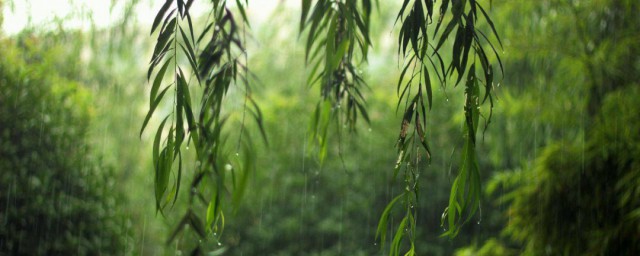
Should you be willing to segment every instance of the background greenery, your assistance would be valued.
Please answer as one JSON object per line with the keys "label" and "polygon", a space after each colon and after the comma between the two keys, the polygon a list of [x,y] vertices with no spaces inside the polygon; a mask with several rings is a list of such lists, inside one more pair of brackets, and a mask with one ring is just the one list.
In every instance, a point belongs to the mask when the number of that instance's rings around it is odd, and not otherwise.
{"label": "background greenery", "polygon": [[[640,4],[633,0],[557,0],[521,1],[493,1],[491,13],[504,44],[503,57],[506,75],[497,88],[498,99],[492,121],[479,144],[479,160],[484,189],[482,209],[454,240],[441,237],[440,219],[458,163],[451,152],[463,143],[461,137],[463,120],[461,88],[434,91],[434,105],[427,132],[432,143],[433,163],[421,171],[417,243],[417,255],[559,255],[634,255],[640,253],[640,145],[639,102],[640,36],[638,32]],[[186,234],[167,246],[165,242],[182,212],[167,210],[164,217],[155,213],[149,134],[138,135],[150,89],[144,76],[151,50],[148,24],[137,21],[134,9],[149,4],[124,1],[125,14],[111,27],[79,31],[61,26],[53,32],[29,28],[16,35],[0,35],[0,254],[176,254],[198,239]],[[264,22],[252,22],[248,47],[250,68],[256,75],[254,95],[264,114],[269,146],[260,143],[254,130],[256,166],[240,209],[226,217],[226,226],[220,244],[211,244],[210,249],[224,248],[227,255],[374,255],[386,252],[375,239],[376,226],[381,212],[403,183],[392,179],[399,115],[395,111],[397,97],[394,93],[400,67],[394,42],[398,28],[392,25],[398,6],[390,1],[382,1],[374,13],[373,48],[368,64],[362,66],[364,76],[371,88],[366,94],[371,125],[360,124],[354,136],[341,127],[331,127],[344,136],[333,143],[322,166],[309,150],[307,128],[320,88],[305,88],[304,44],[297,37],[299,10],[283,4]],[[230,105],[241,107],[241,103],[229,101]]]}

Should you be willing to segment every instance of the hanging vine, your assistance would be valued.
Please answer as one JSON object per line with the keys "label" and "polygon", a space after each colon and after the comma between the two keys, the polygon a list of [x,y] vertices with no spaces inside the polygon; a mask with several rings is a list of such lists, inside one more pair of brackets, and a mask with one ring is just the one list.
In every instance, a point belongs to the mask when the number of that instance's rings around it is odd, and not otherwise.
{"label": "hanging vine", "polygon": [[[153,22],[151,33],[158,31],[156,43],[148,71],[148,79],[153,81],[151,89],[149,110],[144,120],[140,135],[145,130],[151,118],[168,94],[172,96],[172,108],[158,126],[153,145],[153,159],[155,174],[155,195],[157,212],[162,213],[167,205],[175,203],[180,192],[181,179],[183,175],[183,145],[192,143],[196,152],[193,179],[189,184],[188,208],[166,243],[171,243],[188,225],[202,241],[218,241],[224,227],[224,212],[239,203],[244,193],[248,177],[253,168],[253,155],[244,130],[244,121],[232,130],[240,132],[235,157],[226,143],[230,134],[227,130],[229,113],[225,108],[224,100],[230,90],[244,91],[244,109],[252,114],[263,136],[261,112],[251,97],[244,44],[241,34],[248,21],[245,12],[246,2],[235,1],[241,17],[240,23],[226,6],[227,2],[223,0],[211,1],[212,7],[205,27],[196,36],[190,10],[194,0],[167,0],[158,12]],[[204,245],[200,242],[193,250],[193,254],[202,254]],[[202,96],[198,101],[193,102],[191,95],[196,92]],[[238,148],[243,149],[244,160],[239,158]],[[162,90],[162,84],[169,82]]]}
{"label": "hanging vine", "polygon": [[[371,7],[371,0],[354,1],[350,0],[317,0],[314,5],[312,0],[303,0],[300,28],[300,33],[306,33],[307,37],[305,52],[306,61],[312,68],[307,80],[308,86],[319,85],[322,99],[317,105],[311,121],[309,136],[310,145],[317,145],[321,163],[326,156],[329,125],[334,122],[340,127],[347,127],[351,131],[355,131],[358,116],[361,116],[368,124],[369,120],[365,105],[365,99],[362,93],[363,89],[368,87],[362,76],[355,59],[358,54],[361,62],[366,61],[371,41],[369,35]],[[339,134],[340,129],[336,129]]]}
{"label": "hanging vine", "polygon": [[[398,51],[404,58],[404,64],[397,86],[397,92],[399,96],[398,108],[404,103],[403,117],[397,142],[398,158],[394,171],[394,180],[401,172],[404,179],[405,187],[400,195],[396,196],[386,207],[380,219],[376,236],[384,243],[386,239],[389,219],[393,216],[393,209],[401,205],[404,211],[389,248],[391,255],[398,255],[403,248],[402,241],[408,237],[408,249],[406,255],[415,255],[415,234],[420,172],[431,159],[431,151],[426,137],[427,116],[432,106],[434,80],[444,88],[450,78],[455,79],[454,87],[463,82],[465,99],[463,108],[465,117],[463,137],[465,142],[462,152],[460,167],[452,186],[449,203],[442,216],[442,226],[446,230],[443,236],[455,237],[463,224],[469,221],[480,208],[481,184],[476,152],[477,130],[481,115],[480,106],[488,100],[489,105],[488,114],[485,119],[485,128],[490,122],[493,105],[494,64],[485,51],[485,45],[489,46],[493,52],[502,72],[502,64],[493,42],[477,26],[478,18],[482,17],[501,46],[501,43],[492,21],[480,3],[475,0],[442,1],[430,0],[404,0],[396,21],[401,23],[398,41]],[[455,35],[451,49],[451,59],[447,62],[441,55],[442,48],[455,31]],[[480,91],[480,87],[484,88],[484,96]],[[440,2],[439,11],[435,9]],[[437,22],[433,21],[437,15]]]}
{"label": "hanging vine", "polygon": [[[167,95],[172,95],[171,109],[158,126],[154,137],[153,150],[156,208],[161,214],[167,205],[175,203],[179,194],[183,167],[183,145],[192,143],[196,151],[194,176],[190,183],[188,209],[167,242],[172,242],[185,227],[190,226],[201,239],[217,241],[223,230],[225,209],[238,205],[244,192],[249,173],[253,168],[253,152],[244,128],[244,117],[239,127],[233,127],[232,131],[239,131],[236,151],[243,146],[244,161],[232,155],[227,144],[229,119],[224,100],[231,89],[244,92],[244,109],[252,114],[265,141],[261,112],[251,97],[245,48],[241,33],[248,24],[245,8],[248,2],[234,1],[241,19],[236,19],[223,0],[211,0],[212,7],[205,27],[196,35],[190,13],[193,0],[167,0],[158,12],[150,33],[158,31],[156,43],[149,67],[148,80],[152,81],[149,110],[142,125],[141,134]],[[431,159],[431,150],[427,140],[428,116],[433,100],[433,85],[438,83],[445,89],[448,80],[454,80],[454,87],[464,83],[464,142],[459,170],[452,186],[449,203],[442,216],[442,226],[447,229],[443,236],[455,237],[463,224],[471,220],[480,207],[480,176],[476,153],[477,129],[481,117],[485,119],[485,128],[490,122],[493,104],[494,65],[496,61],[502,74],[502,64],[493,40],[477,27],[478,20],[484,20],[501,46],[497,32],[487,12],[476,0],[404,0],[396,19],[400,24],[398,51],[404,61],[397,87],[399,98],[397,108],[404,106],[397,144],[398,156],[393,178],[403,177],[404,185],[402,192],[389,202],[380,219],[376,235],[384,244],[394,209],[400,207],[404,212],[392,238],[389,253],[396,256],[407,247],[407,255],[415,255],[415,239],[420,172]],[[317,146],[320,162],[326,157],[329,126],[333,122],[354,132],[358,116],[369,122],[363,90],[367,87],[356,62],[366,62],[371,41],[369,35],[372,0],[302,0],[300,34],[306,34],[305,60],[312,68],[307,80],[309,86],[319,85],[322,99],[317,105],[310,124],[310,144]],[[452,35],[451,58],[446,60],[441,53]],[[200,242],[192,253],[203,254],[203,248]],[[192,91],[202,95],[198,102],[191,99]],[[483,114],[480,107],[487,102],[490,108]],[[487,45],[496,59],[487,55]]]}

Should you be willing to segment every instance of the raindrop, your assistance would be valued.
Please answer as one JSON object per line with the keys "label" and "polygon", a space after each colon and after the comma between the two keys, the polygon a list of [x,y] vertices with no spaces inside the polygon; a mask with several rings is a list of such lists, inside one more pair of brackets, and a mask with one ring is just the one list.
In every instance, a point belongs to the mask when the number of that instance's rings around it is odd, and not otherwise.
{"label": "raindrop", "polygon": [[368,132],[372,132],[372,129],[370,128],[368,128]]}
{"label": "raindrop", "polygon": [[449,102],[449,99],[447,97],[446,102]]}
{"label": "raindrop", "polygon": [[186,150],[189,150],[189,146],[186,146]]}
{"label": "raindrop", "polygon": [[215,31],[219,31],[220,29],[220,28],[217,24],[215,27]]}
{"label": "raindrop", "polygon": [[222,243],[218,242],[217,244],[218,246],[222,246]]}
{"label": "raindrop", "polygon": [[238,151],[237,153],[236,151],[235,156],[238,157],[239,155]]}
{"label": "raindrop", "polygon": [[226,171],[231,171],[233,169],[232,165],[227,163],[226,165],[225,163],[225,167],[224,167]]}
{"label": "raindrop", "polygon": [[377,246],[377,243],[374,242],[374,246]]}

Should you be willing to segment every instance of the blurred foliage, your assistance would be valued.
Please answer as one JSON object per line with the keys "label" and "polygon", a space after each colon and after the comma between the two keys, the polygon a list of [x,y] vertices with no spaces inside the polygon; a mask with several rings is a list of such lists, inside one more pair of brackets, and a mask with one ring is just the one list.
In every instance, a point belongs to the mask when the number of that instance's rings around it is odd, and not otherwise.
{"label": "blurred foliage", "polygon": [[[4,4],[3,0],[0,0],[0,27],[2,27],[4,20]],[[1,30],[0,32],[1,34]]]}
{"label": "blurred foliage", "polygon": [[509,88],[503,91],[501,103],[510,106],[503,110],[507,121],[496,125],[504,137],[498,139],[492,159],[501,169],[510,171],[496,173],[488,184],[487,191],[497,211],[492,220],[505,226],[501,234],[475,245],[459,250],[458,254],[528,255],[638,255],[637,239],[640,229],[637,214],[640,199],[638,177],[640,173],[638,148],[639,144],[637,112],[638,84],[640,63],[637,27],[640,21],[633,13],[640,10],[640,2],[627,0],[551,1],[518,1],[497,3],[496,8],[499,16],[510,21],[500,23],[506,33],[505,66],[515,75],[504,79]]}
{"label": "blurred foliage", "polygon": [[488,256],[501,255],[505,256],[510,255],[517,255],[517,250],[504,246],[499,240],[494,238],[491,238],[484,242],[481,248],[476,248],[476,245],[472,246],[463,248],[456,251],[455,254],[457,256]]}
{"label": "blurred foliage", "polygon": [[87,128],[94,115],[91,92],[87,90],[76,80],[69,77],[69,72],[73,72],[77,62],[66,58],[63,53],[67,48],[53,42],[54,34],[33,34],[25,32],[13,40],[3,39],[0,43],[0,106],[0,171],[0,219],[2,223],[0,230],[0,252],[16,255],[72,254],[76,255],[119,254],[128,252],[131,248],[126,247],[130,223],[119,209],[122,200],[121,194],[113,191],[115,184],[112,167],[104,165],[99,155],[93,153],[87,142]]}
{"label": "blurred foliage", "polygon": [[497,188],[504,186],[511,191],[501,196],[501,200],[510,204],[507,213],[508,223],[502,234],[524,245],[524,253],[534,255],[550,254],[581,255],[634,255],[640,253],[640,247],[636,241],[640,233],[640,136],[640,123],[634,106],[639,103],[640,90],[637,85],[631,85],[629,88],[611,93],[605,98],[603,107],[597,118],[597,122],[590,130],[586,144],[561,141],[545,147],[532,169],[504,173],[496,177],[489,185],[489,192],[496,192]]}

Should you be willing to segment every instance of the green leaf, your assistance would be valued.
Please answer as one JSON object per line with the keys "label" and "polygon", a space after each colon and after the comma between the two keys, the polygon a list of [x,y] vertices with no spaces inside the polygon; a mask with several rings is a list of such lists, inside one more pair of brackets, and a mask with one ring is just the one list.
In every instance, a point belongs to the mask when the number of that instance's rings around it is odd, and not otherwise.
{"label": "green leaf", "polygon": [[249,98],[249,102],[252,104],[254,111],[252,111],[252,113],[257,124],[265,145],[269,146],[268,138],[266,132],[264,128],[264,120],[263,115],[259,107],[255,101],[254,102],[253,98]]}
{"label": "green leaf", "polygon": [[160,204],[168,186],[168,184],[173,162],[174,133],[174,129],[175,128],[171,127],[167,136],[168,141],[165,147],[160,154],[159,159],[159,163],[158,168],[156,172],[155,189],[156,200],[156,204],[161,210],[163,206]]}
{"label": "green leaf", "polygon": [[492,20],[491,20],[489,16],[484,9],[480,4],[476,2],[476,5],[481,11],[482,12],[485,19],[490,26],[500,45],[502,48],[502,44],[501,41],[494,24]]}
{"label": "green leaf", "polygon": [[379,237],[381,242],[381,247],[384,247],[384,242],[386,241],[387,225],[388,221],[391,211],[398,200],[402,198],[405,195],[403,194],[396,196],[392,201],[388,203],[383,212],[380,218],[377,228],[375,239],[378,240]]}
{"label": "green leaf", "polygon": [[402,220],[397,228],[396,232],[392,241],[392,243],[390,247],[390,254],[394,255],[398,255],[398,254],[400,250],[400,243],[404,234],[408,219],[406,215]]}
{"label": "green leaf", "polygon": [[456,19],[450,21],[442,34],[436,47],[433,51],[438,52],[439,49],[447,39],[448,39],[449,35],[456,26],[458,24],[458,20],[454,20]]}
{"label": "green leaf", "polygon": [[[408,61],[407,61],[405,66],[402,71],[399,78],[397,86],[397,94],[401,93],[400,92],[400,88],[405,75],[411,65],[411,64],[415,57],[415,55],[412,55]],[[399,98],[402,99],[402,98],[403,97]]]}
{"label": "green leaf", "polygon": [[142,127],[140,131],[140,136],[139,134],[140,138],[149,121],[155,110],[162,99],[164,95],[170,87],[171,86],[167,86],[153,102],[150,107],[150,109],[147,114],[144,120]]}
{"label": "green leaf", "polygon": [[245,22],[245,24],[249,25],[249,21],[248,21],[244,5],[238,0],[236,0],[236,5],[240,12],[244,22]]}
{"label": "green leaf", "polygon": [[178,10],[180,15],[183,15],[184,13],[184,0],[177,0],[177,4]]}
{"label": "green leaf", "polygon": [[410,2],[410,0],[404,0],[403,3],[403,4],[396,18],[396,23],[403,18],[402,17],[402,16],[407,6]]}
{"label": "green leaf", "polygon": [[204,37],[209,31],[213,26],[214,25],[213,23],[209,23],[202,32],[198,38],[198,41],[197,39],[196,44],[199,44]]}
{"label": "green leaf", "polygon": [[213,198],[209,203],[207,209],[206,222],[208,230],[209,228],[210,230],[218,218],[220,206],[219,205],[220,201],[219,194],[217,190],[220,188],[215,188],[217,189],[214,189],[212,198]]}
{"label": "green leaf", "polygon": [[307,83],[306,84],[311,87],[323,74],[325,72],[319,72],[321,73],[316,75],[316,74],[322,62],[317,62],[312,68],[307,79]]}
{"label": "green leaf", "polygon": [[184,139],[184,119],[183,115],[184,105],[184,93],[183,89],[188,87],[183,85],[186,83],[183,72],[179,68],[179,73],[177,77],[178,81],[178,85],[176,87],[176,93],[175,100],[176,104],[175,108],[176,126],[175,131],[176,129],[175,149],[175,153],[174,158],[180,150],[181,145]]}
{"label": "green leaf", "polygon": [[178,166],[178,171],[177,176],[176,187],[174,195],[174,200],[173,198],[172,206],[176,204],[174,203],[178,200],[177,199],[179,193],[181,181],[182,171],[182,156],[180,152],[178,150],[178,157],[179,161]]}
{"label": "green leaf", "polygon": [[302,8],[300,22],[299,33],[302,33],[305,27],[307,16],[311,7],[311,0],[302,0]]}
{"label": "green leaf", "polygon": [[170,20],[176,19],[175,18],[174,14],[176,10],[177,9],[173,8],[166,17],[161,26],[160,31],[165,31],[165,29]]}
{"label": "green leaf", "polygon": [[342,41],[334,55],[333,60],[331,64],[332,69],[336,69],[342,60],[345,55],[346,51],[347,50],[349,46],[349,41],[347,40],[343,40],[345,41]]}
{"label": "green leaf", "polygon": [[161,49],[157,54],[158,55],[154,55],[149,67],[147,75],[147,79],[150,80],[151,74],[152,74],[154,69],[160,62],[169,50],[171,45],[171,41],[173,41],[171,39],[170,42],[167,43],[164,48]]}
{"label": "green leaf", "polygon": [[428,70],[425,65],[424,67],[423,65],[423,71],[425,84],[425,88],[427,92],[427,96],[429,108],[430,110],[432,107],[432,90],[430,78]]}
{"label": "green leaf", "polygon": [[332,56],[334,56],[335,52],[335,36],[337,24],[337,17],[332,15],[331,22],[327,31],[326,46],[324,47],[326,47],[325,51],[326,59],[325,65],[329,68],[329,70],[325,70],[325,74],[330,73],[335,69],[333,64],[333,60]]}
{"label": "green leaf", "polygon": [[173,57],[169,57],[156,75],[151,89],[149,102],[151,107],[152,104],[156,98],[157,94],[158,91],[165,74],[168,67]]}
{"label": "green leaf", "polygon": [[[196,43],[195,36],[193,28],[192,20],[190,15],[188,12],[188,8],[187,8],[186,12],[187,22],[188,20],[188,25],[192,43]],[[190,0],[187,4],[188,7],[189,5],[189,4],[193,2],[193,0]]]}
{"label": "green leaf", "polygon": [[157,27],[164,16],[164,15],[172,3],[174,1],[170,0],[167,0],[165,3],[158,12],[156,16],[152,25],[151,34],[153,34],[153,33]]}
{"label": "green leaf", "polygon": [[358,108],[361,114],[367,123],[369,124],[371,123],[366,109],[362,104],[358,103],[356,103],[356,105]]}
{"label": "green leaf", "polygon": [[329,100],[324,100],[322,106],[322,110],[320,114],[320,121],[319,123],[320,127],[319,136],[317,136],[319,143],[319,161],[321,165],[323,163],[327,153],[327,148],[328,142],[327,144],[328,133],[331,115],[331,104]]}
{"label": "green leaf", "polygon": [[[185,48],[182,44],[180,45],[187,56],[192,69],[192,70],[197,71],[198,69],[197,63],[196,60],[196,55],[192,46],[187,36],[181,27],[179,27],[183,40],[184,45],[186,45],[186,51]],[[194,72],[195,73],[198,80],[199,81],[200,81],[200,77],[198,76],[198,72]]]}
{"label": "green leaf", "polygon": [[159,149],[162,136],[162,132],[164,128],[165,124],[168,119],[169,116],[166,116],[159,126],[156,132],[155,139],[154,139],[152,155],[153,157],[154,169],[158,170],[159,156]]}

